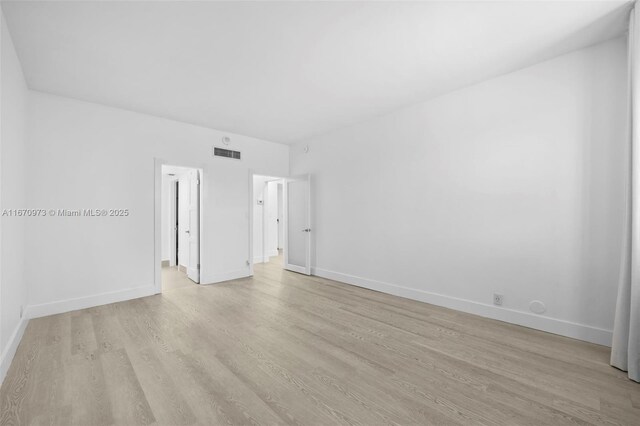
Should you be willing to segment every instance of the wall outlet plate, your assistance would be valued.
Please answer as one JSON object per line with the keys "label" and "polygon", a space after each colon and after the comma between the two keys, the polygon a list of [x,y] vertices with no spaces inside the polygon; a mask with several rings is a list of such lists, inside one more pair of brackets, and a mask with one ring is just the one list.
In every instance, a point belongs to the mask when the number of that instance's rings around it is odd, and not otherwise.
{"label": "wall outlet plate", "polygon": [[494,293],[493,296],[493,304],[499,306],[503,304],[503,301],[504,295],[498,293]]}

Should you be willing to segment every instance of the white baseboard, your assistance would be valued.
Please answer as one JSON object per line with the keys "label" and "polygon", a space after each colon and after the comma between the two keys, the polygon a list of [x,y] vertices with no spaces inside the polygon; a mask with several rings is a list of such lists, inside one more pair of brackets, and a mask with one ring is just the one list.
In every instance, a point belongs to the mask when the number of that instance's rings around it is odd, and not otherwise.
{"label": "white baseboard", "polygon": [[319,268],[312,268],[312,274],[337,281],[406,298],[423,302],[481,316],[548,332],[606,346],[611,346],[612,336],[612,331],[559,319],[552,318],[521,311],[499,307],[474,301],[425,291],[341,273]]}
{"label": "white baseboard", "polygon": [[213,284],[231,280],[243,278],[250,276],[248,267],[242,269],[236,270],[224,273],[216,274],[213,275],[206,280],[201,280],[203,285]]}
{"label": "white baseboard", "polygon": [[0,385],[1,385],[8,371],[28,323],[28,319],[24,316],[23,316],[10,338],[5,349],[0,356]]}
{"label": "white baseboard", "polygon": [[149,296],[157,293],[155,286],[151,285],[110,292],[89,296],[62,300],[40,304],[27,306],[25,317],[30,318],[35,318],[68,312],[81,309],[113,303]]}

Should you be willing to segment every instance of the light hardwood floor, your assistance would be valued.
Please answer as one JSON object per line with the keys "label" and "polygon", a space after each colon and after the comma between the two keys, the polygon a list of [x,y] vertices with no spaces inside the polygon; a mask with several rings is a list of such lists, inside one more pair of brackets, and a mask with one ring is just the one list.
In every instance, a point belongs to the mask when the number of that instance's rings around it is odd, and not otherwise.
{"label": "light hardwood floor", "polygon": [[186,272],[180,271],[176,265],[171,267],[162,267],[161,272],[161,283],[163,292],[171,291],[176,289],[198,285],[192,281],[188,278]]}
{"label": "light hardwood floor", "polygon": [[162,424],[166,425],[271,424],[321,425],[336,424],[421,424],[561,425],[566,424],[640,425],[640,385],[628,380],[625,374],[608,366],[607,348],[317,278],[286,272],[274,263],[256,266],[255,277],[209,286],[184,286],[156,296],[31,320],[1,390],[1,424],[110,425]]}

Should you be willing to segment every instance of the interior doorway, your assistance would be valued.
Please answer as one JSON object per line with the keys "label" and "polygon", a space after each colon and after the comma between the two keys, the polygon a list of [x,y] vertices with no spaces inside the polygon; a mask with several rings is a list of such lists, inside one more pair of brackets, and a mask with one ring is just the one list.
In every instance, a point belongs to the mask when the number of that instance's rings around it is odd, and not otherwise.
{"label": "interior doorway", "polygon": [[161,287],[162,291],[170,290],[200,283],[200,231],[201,189],[202,171],[196,168],[168,165],[162,165],[161,170],[162,177],[161,200]]}
{"label": "interior doorway", "polygon": [[311,274],[311,202],[311,179],[309,175],[289,177],[285,178],[252,174],[251,208],[250,209],[252,230],[250,234],[252,239],[251,250],[251,267],[254,272],[254,266],[267,265],[307,275]]}
{"label": "interior doorway", "polygon": [[252,239],[253,243],[252,261],[254,265],[267,264],[281,268],[283,267],[283,242],[281,233],[283,225],[283,220],[282,216],[283,208],[282,188],[283,178],[263,175],[253,175],[252,205],[253,225]]}

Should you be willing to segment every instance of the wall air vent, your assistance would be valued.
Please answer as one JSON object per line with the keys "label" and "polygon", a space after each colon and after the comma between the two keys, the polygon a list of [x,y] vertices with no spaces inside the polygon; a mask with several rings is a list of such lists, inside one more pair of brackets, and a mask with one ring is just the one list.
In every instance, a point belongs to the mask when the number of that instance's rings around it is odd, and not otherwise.
{"label": "wall air vent", "polygon": [[241,158],[241,152],[222,148],[214,147],[214,156],[222,157],[240,160]]}

